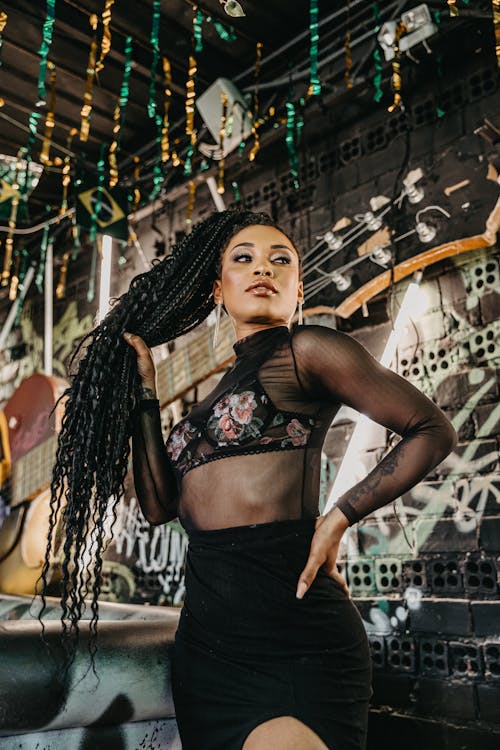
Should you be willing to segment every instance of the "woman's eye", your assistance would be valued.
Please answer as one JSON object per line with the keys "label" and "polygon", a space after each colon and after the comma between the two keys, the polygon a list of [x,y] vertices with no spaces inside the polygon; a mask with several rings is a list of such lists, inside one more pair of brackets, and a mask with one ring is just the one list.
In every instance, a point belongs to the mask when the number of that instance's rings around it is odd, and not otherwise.
{"label": "woman's eye", "polygon": [[[251,260],[251,256],[247,253],[244,253],[233,257],[235,261],[238,261],[243,258],[250,258]],[[286,256],[278,256],[275,258],[273,258],[273,261],[278,260],[283,260],[287,263],[290,263],[290,259]]]}

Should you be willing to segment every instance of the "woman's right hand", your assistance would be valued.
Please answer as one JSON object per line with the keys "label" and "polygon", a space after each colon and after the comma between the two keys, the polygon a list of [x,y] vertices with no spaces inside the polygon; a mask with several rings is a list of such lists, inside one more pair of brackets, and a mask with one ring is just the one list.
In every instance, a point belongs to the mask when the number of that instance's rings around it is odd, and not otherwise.
{"label": "woman's right hand", "polygon": [[137,356],[137,363],[138,373],[141,380],[143,393],[142,397],[156,398],[156,372],[152,352],[140,336],[128,332],[124,332],[123,337],[129,345],[134,348]]}

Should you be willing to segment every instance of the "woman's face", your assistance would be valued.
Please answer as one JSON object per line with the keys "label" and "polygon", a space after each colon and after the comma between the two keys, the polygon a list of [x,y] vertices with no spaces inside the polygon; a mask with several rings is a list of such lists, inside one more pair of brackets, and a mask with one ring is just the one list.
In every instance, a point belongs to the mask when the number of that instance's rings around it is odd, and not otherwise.
{"label": "woman's face", "polygon": [[[221,278],[214,281],[213,293],[215,302],[222,301],[226,310],[232,319],[237,335],[244,335],[251,324],[288,325],[296,309],[298,301],[303,299],[303,283],[299,279],[299,262],[298,255],[291,242],[282,232],[272,226],[260,225],[252,225],[241,230],[232,237],[223,253]],[[275,291],[263,288],[252,291],[248,288],[260,278],[272,285]]]}

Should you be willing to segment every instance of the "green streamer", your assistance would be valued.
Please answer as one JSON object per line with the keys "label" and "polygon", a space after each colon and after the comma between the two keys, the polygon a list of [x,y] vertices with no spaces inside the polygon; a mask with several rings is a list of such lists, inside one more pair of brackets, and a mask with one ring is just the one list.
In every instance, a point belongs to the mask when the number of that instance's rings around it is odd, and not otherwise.
{"label": "green streamer", "polygon": [[235,201],[238,205],[240,204],[241,200],[239,188],[237,181],[232,181],[231,185],[232,185]]}
{"label": "green streamer", "polygon": [[49,225],[45,225],[43,232],[42,239],[40,247],[40,259],[35,280],[35,284],[39,293],[43,295],[44,287],[44,279],[46,255],[49,237],[49,233],[50,229]]}
{"label": "green streamer", "polygon": [[310,83],[308,93],[309,96],[315,96],[321,94],[321,85],[318,76],[318,44],[319,40],[318,25],[318,0],[310,0],[310,79]]}
{"label": "green streamer", "polygon": [[299,189],[298,172],[298,164],[297,155],[295,147],[295,106],[292,101],[286,101],[287,119],[286,142],[289,156],[290,170],[295,190]]}
{"label": "green streamer", "polygon": [[[378,103],[383,97],[383,92],[381,87],[383,75],[383,68],[380,49],[378,45],[378,40],[375,38],[375,48],[373,54],[375,72],[373,80],[374,90],[375,88],[373,99]],[[373,17],[375,22],[374,31],[375,36],[380,29],[381,18],[380,9],[378,3],[374,2],[372,6]]]}
{"label": "green streamer", "polygon": [[297,147],[301,144],[303,127],[304,125],[304,120],[303,115],[305,104],[305,100],[302,96],[299,101],[300,105],[300,109],[297,114],[296,123],[296,145]]}
{"label": "green streamer", "polygon": [[23,304],[22,295],[24,285],[24,281],[27,269],[29,254],[27,250],[24,247],[21,251],[21,258],[18,282],[17,295],[18,303],[14,325],[15,327],[19,327]]}
{"label": "green streamer", "polygon": [[153,52],[153,58],[150,75],[149,99],[147,108],[149,117],[153,120],[157,134],[156,138],[158,153],[158,161],[154,164],[153,171],[153,188],[149,196],[150,201],[154,200],[160,192],[163,182],[163,172],[161,164],[162,119],[157,110],[156,93],[156,73],[160,56],[159,37],[160,15],[160,10],[161,0],[153,0],[153,13],[150,40]]}
{"label": "green streamer", "polygon": [[237,36],[233,27],[229,27],[229,31],[219,20],[213,20],[211,16],[207,16],[206,21],[212,23],[213,26],[222,40],[231,43],[237,40]]}
{"label": "green streamer", "polygon": [[55,19],[55,10],[56,0],[47,0],[46,5],[46,17],[43,25],[42,38],[42,43],[38,53],[41,58],[39,70],[38,87],[39,101],[36,106],[42,106],[46,104],[45,99],[46,95],[45,80],[48,55],[52,41],[53,28]]}
{"label": "green streamer", "polygon": [[193,23],[193,31],[196,44],[195,47],[195,52],[202,52],[203,50],[202,25],[204,20],[202,11],[198,9],[195,16]]}
{"label": "green streamer", "polygon": [[194,150],[193,144],[190,144],[187,153],[184,165],[184,169],[183,172],[184,176],[190,176],[192,173],[192,157]]}
{"label": "green streamer", "polygon": [[119,98],[120,118],[120,129],[117,138],[117,153],[120,147],[122,129],[125,118],[125,109],[127,105],[129,97],[129,82],[132,65],[132,36],[127,36],[125,42],[125,59],[123,75]]}

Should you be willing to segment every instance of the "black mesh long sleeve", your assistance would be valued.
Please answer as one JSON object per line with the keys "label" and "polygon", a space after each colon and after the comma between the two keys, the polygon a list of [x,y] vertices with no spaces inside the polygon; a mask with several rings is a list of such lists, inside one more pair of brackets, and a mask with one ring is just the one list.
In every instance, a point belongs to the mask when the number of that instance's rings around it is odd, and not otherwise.
{"label": "black mesh long sleeve", "polygon": [[140,400],[135,411],[132,436],[133,472],[136,494],[144,516],[152,524],[160,524],[171,520],[177,516],[177,508],[179,493],[176,475],[171,465],[162,435],[159,400]]}
{"label": "black mesh long sleeve", "polygon": [[295,329],[292,343],[300,379],[311,398],[345,404],[400,435],[402,439],[363,480],[340,496],[336,504],[349,520],[349,526],[400,496],[419,482],[453,450],[457,440],[456,430],[442,410],[414,386],[396,373],[382,365],[358,342],[347,334],[321,326],[311,325]]}

